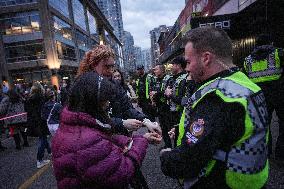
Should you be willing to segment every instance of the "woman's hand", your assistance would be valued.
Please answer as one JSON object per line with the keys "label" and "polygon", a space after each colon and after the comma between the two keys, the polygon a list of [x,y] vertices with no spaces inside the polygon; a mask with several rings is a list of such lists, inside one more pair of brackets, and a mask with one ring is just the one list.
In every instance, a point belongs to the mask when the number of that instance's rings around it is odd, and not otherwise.
{"label": "woman's hand", "polygon": [[135,131],[139,129],[142,125],[142,122],[138,120],[134,119],[126,119],[128,120],[123,120],[123,124],[125,128],[131,131]]}
{"label": "woman's hand", "polygon": [[142,136],[147,139],[150,144],[159,144],[161,142],[162,138],[158,133],[146,133]]}

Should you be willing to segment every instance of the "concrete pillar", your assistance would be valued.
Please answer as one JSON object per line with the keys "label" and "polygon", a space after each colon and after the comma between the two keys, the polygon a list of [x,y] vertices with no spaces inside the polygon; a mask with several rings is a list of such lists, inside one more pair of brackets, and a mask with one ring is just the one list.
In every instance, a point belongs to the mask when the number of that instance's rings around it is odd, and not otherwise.
{"label": "concrete pillar", "polygon": [[8,71],[6,65],[7,63],[5,57],[5,52],[3,40],[3,37],[0,33],[0,52],[4,52],[2,53],[0,53],[0,83],[1,81],[1,84],[3,79],[7,80],[9,79],[8,76]]}
{"label": "concrete pillar", "polygon": [[[47,65],[51,73],[51,69],[59,69],[60,67],[60,63],[59,63],[55,45],[55,43],[52,30],[53,31],[52,27],[53,22],[51,19],[51,15],[50,13],[48,4],[48,0],[39,0],[39,8],[41,23],[41,28],[43,35],[44,42],[46,55],[46,59]],[[54,85],[58,85],[58,79],[56,80],[51,80],[53,86]],[[57,72],[55,76],[54,74],[54,77],[57,77]]]}

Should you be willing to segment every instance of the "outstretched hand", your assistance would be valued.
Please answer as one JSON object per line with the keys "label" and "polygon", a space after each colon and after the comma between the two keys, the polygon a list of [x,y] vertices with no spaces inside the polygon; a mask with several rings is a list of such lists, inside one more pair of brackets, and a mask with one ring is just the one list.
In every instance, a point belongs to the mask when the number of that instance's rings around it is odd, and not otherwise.
{"label": "outstretched hand", "polygon": [[157,122],[152,122],[148,119],[144,119],[143,124],[147,127],[149,131],[157,133],[160,135],[162,135],[162,131],[161,128]]}
{"label": "outstretched hand", "polygon": [[147,139],[150,144],[159,144],[162,140],[161,134],[160,136],[158,133],[146,133],[142,136]]}

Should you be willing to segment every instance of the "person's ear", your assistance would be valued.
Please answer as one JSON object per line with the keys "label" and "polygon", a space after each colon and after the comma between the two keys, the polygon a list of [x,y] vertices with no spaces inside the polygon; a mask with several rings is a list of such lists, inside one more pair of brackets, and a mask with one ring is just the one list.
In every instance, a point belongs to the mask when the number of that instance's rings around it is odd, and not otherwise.
{"label": "person's ear", "polygon": [[202,53],[201,60],[203,64],[203,65],[208,67],[211,63],[213,58],[214,58],[214,56],[211,52],[205,51],[207,52]]}

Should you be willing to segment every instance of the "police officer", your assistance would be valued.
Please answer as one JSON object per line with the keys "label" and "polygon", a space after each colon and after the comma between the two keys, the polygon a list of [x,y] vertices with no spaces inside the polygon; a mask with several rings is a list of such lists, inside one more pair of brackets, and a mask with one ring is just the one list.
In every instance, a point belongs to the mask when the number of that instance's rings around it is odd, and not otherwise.
{"label": "police officer", "polygon": [[[171,69],[172,73],[172,77],[165,91],[165,94],[167,97],[168,102],[170,106],[170,115],[169,115],[171,120],[170,123],[172,127],[176,127],[179,122],[181,114],[183,109],[181,105],[182,98],[185,94],[186,88],[186,82],[187,74],[185,70],[184,70],[186,66],[186,63],[183,57],[176,57],[171,61],[172,67]],[[175,142],[175,147],[176,145],[176,140]],[[175,130],[178,131],[178,129]]]}
{"label": "police officer", "polygon": [[[273,111],[274,109],[279,119],[279,134],[278,139],[276,144],[275,155],[275,159],[283,161],[284,159],[284,102],[284,97],[283,74],[283,53],[282,49],[275,48],[272,44],[270,36],[265,34],[261,34],[256,41],[256,47],[252,53],[246,58],[244,64],[244,68],[249,78],[255,83],[260,86],[264,94],[266,99],[269,116],[269,120],[271,120]],[[272,152],[272,139],[269,142],[269,149],[270,155]]]}
{"label": "police officer", "polygon": [[260,188],[264,187],[268,179],[267,140],[266,138],[268,130],[267,125],[267,113],[264,96],[260,88],[255,84],[242,72],[231,69],[234,66],[232,62],[232,44],[230,39],[227,34],[223,30],[212,27],[204,27],[191,30],[187,37],[187,43],[185,47],[185,58],[187,62],[186,70],[189,71],[192,77],[198,84],[198,88],[189,100],[184,112],[184,122],[180,122],[184,129],[182,140],[178,143],[178,147],[172,150],[161,150],[161,166],[164,174],[174,178],[184,179],[184,188],[232,188],[236,189],[249,188]]}
{"label": "police officer", "polygon": [[144,66],[142,65],[138,65],[137,68],[137,72],[138,78],[136,81],[136,94],[138,98],[138,104],[141,108],[143,112],[144,113],[148,116],[151,121],[155,121],[155,116],[153,112],[153,109],[150,103],[150,92],[152,84],[154,79],[152,75],[146,74],[144,70]]}
{"label": "police officer", "polygon": [[155,86],[153,86],[153,90],[150,92],[150,96],[152,96],[152,100],[155,105],[157,109],[157,113],[162,130],[162,133],[165,145],[163,148],[172,148],[171,140],[168,134],[168,133],[171,128],[170,112],[170,108],[166,101],[165,95],[164,94],[166,86],[170,84],[169,83],[171,76],[166,74],[165,71],[165,66],[163,65],[157,65],[153,68],[156,77]]}

